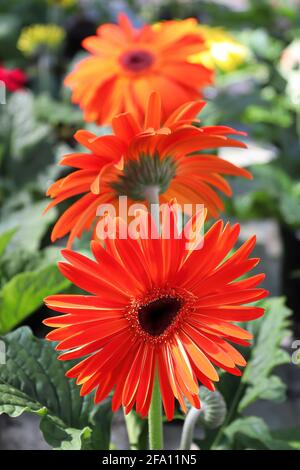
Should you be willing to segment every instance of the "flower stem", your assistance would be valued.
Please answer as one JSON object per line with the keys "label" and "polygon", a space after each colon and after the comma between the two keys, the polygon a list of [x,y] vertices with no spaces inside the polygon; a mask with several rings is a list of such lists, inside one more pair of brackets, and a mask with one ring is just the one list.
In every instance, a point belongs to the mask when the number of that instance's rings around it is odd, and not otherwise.
{"label": "flower stem", "polygon": [[190,450],[192,445],[195,427],[197,422],[203,411],[202,409],[191,408],[187,415],[185,419],[183,428],[182,433],[180,445],[180,450]]}
{"label": "flower stem", "polygon": [[[162,413],[162,405],[160,389],[159,383],[158,372],[156,372],[149,413],[148,419],[149,437],[149,446],[150,450],[163,450],[163,436]],[[158,233],[160,230],[160,222],[159,215],[160,211],[159,206],[159,186],[149,186],[145,192],[145,196],[149,203],[149,208],[151,212],[153,218],[157,227]]]}
{"label": "flower stem", "polygon": [[157,186],[148,186],[146,190],[145,191],[145,196],[149,203],[149,209],[152,215],[154,221],[157,227],[158,232],[160,231],[159,228],[160,223],[159,214],[160,210],[159,203],[159,187]]}
{"label": "flower stem", "polygon": [[158,375],[156,372],[151,402],[148,419],[149,433],[149,444],[150,450],[163,450],[163,437],[162,414],[162,407],[160,391]]}
{"label": "flower stem", "polygon": [[52,90],[51,67],[51,58],[50,54],[46,51],[41,52],[38,57],[37,61],[38,75],[38,89],[39,93],[48,92],[50,95]]}

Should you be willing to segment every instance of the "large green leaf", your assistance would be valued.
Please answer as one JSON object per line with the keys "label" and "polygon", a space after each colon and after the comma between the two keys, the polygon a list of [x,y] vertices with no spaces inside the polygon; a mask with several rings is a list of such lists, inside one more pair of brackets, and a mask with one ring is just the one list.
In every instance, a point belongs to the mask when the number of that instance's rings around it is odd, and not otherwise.
{"label": "large green leaf", "polygon": [[256,331],[254,343],[249,361],[242,378],[242,383],[247,386],[245,393],[239,404],[238,409],[239,413],[252,403],[260,399],[265,399],[279,402],[284,400],[286,387],[279,377],[272,375],[272,370],[279,365],[290,362],[290,357],[280,346],[283,339],[289,333],[287,329],[289,323],[288,319],[292,312],[284,304],[284,298],[273,298],[268,300],[264,303],[266,310],[265,316],[258,321],[254,327]]}
{"label": "large green leaf", "polygon": [[285,433],[271,433],[271,432],[265,422],[260,418],[253,416],[248,417],[244,417],[236,420],[229,425],[224,431],[226,438],[221,448],[232,449],[259,449],[282,450],[296,450],[300,448],[299,431],[292,439],[291,432]]}
{"label": "large green leaf", "polygon": [[42,268],[56,265],[57,262],[61,260],[61,252],[59,247],[53,246],[48,246],[42,250],[34,252],[24,250],[24,248],[16,248],[13,252],[8,249],[6,251],[0,258],[0,289],[15,276],[21,273],[37,271]]}
{"label": "large green leaf", "polygon": [[298,184],[296,185],[291,184],[290,188],[290,192],[283,192],[280,201],[280,208],[285,223],[292,227],[300,227],[300,195],[298,191]]}
{"label": "large green leaf", "polygon": [[43,173],[46,167],[54,162],[55,134],[49,125],[38,121],[34,108],[35,98],[31,91],[26,91],[22,90],[11,95],[8,99],[7,106],[1,108],[0,118],[1,122],[0,137],[1,137],[0,154],[0,160],[2,156],[1,178],[2,184],[6,184],[7,188],[13,194],[29,183],[33,184],[34,179],[38,174]]}
{"label": "large green leaf", "polygon": [[0,292],[0,333],[5,333],[9,331],[24,320],[27,316],[34,312],[43,302],[44,297],[57,293],[67,288],[71,284],[60,273],[55,265],[50,265],[32,272],[28,272],[20,273],[13,277],[8,283],[4,285]]}
{"label": "large green leaf", "polygon": [[1,233],[0,234],[0,256],[3,254],[11,239],[14,235],[16,231],[16,229],[11,229]]}
{"label": "large green leaf", "polygon": [[290,429],[286,429],[271,431],[271,434],[274,439],[282,441],[285,441],[287,445],[296,450],[300,450],[300,429],[298,428],[288,428]]}
{"label": "large green leaf", "polygon": [[[251,167],[251,172],[253,173],[254,179],[251,183],[247,182],[243,184],[243,188],[242,192],[239,196],[229,203],[232,207],[233,213],[240,219],[273,217],[290,226],[296,228],[300,226],[300,198],[299,183],[294,181],[288,174],[287,171],[275,166],[272,162],[264,165],[256,165]],[[293,174],[297,174],[296,170],[293,170]],[[241,190],[236,185],[236,190]],[[236,183],[233,182],[234,187]]]}
{"label": "large green leaf", "polygon": [[5,413],[12,417],[19,417],[23,412],[37,413],[41,418],[41,429],[46,440],[54,449],[109,449],[110,433],[112,413],[109,399],[98,405],[94,405],[92,395],[80,397],[79,388],[74,381],[66,378],[65,373],[71,364],[57,360],[57,354],[49,342],[34,337],[28,327],[22,327],[2,338],[6,347],[6,364],[0,365],[0,414]]}
{"label": "large green leaf", "polygon": [[20,323],[28,316],[34,312],[43,302],[44,297],[61,292],[70,286],[70,282],[61,275],[57,268],[56,264],[60,257],[60,250],[56,247],[48,247],[40,251],[33,252],[27,251],[23,248],[16,248],[12,251],[9,250],[10,241],[14,236],[16,229],[11,229],[0,235],[0,254],[4,252],[0,258],[0,333],[6,333]]}
{"label": "large green leaf", "polygon": [[[13,95],[11,97],[8,104],[8,111],[11,117],[12,124],[11,129],[11,140],[10,142],[12,155],[17,159],[22,158],[28,151],[33,149],[37,145],[48,139],[50,129],[46,124],[38,123],[35,117],[34,106],[34,95],[29,91],[23,91],[21,92],[17,92]],[[44,158],[41,154],[39,158]]]}
{"label": "large green leaf", "polygon": [[45,122],[50,124],[54,126],[62,125],[69,126],[75,126],[78,128],[83,128],[83,119],[82,114],[80,110],[75,108],[68,102],[55,101],[47,94],[42,94],[36,99],[34,107],[35,109],[35,114],[39,121]]}
{"label": "large green leaf", "polygon": [[6,231],[14,228],[17,226],[18,228],[10,243],[9,249],[13,250],[17,248],[23,248],[27,251],[35,252],[39,247],[41,239],[49,226],[56,217],[56,213],[55,209],[43,215],[42,214],[47,204],[46,200],[33,203],[29,203],[23,207],[19,208],[18,207],[19,202],[17,198],[15,202],[8,203],[1,209],[0,214],[1,219],[0,226],[0,232]]}

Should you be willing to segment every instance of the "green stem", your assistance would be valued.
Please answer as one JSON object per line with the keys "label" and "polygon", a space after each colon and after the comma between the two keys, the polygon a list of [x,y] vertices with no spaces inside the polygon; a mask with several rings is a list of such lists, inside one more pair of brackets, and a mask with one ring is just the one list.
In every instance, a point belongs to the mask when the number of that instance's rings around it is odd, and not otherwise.
{"label": "green stem", "polygon": [[192,407],[188,413],[185,419],[181,437],[180,446],[180,450],[190,450],[193,440],[194,435],[195,427],[199,418],[203,412],[203,409],[197,409]]}
{"label": "green stem", "polygon": [[[163,436],[162,413],[162,404],[161,397],[158,374],[156,370],[156,373],[152,395],[148,419],[149,435],[149,444],[150,450],[163,450]],[[145,192],[145,196],[149,203],[150,209],[158,231],[160,231],[159,208],[159,186],[149,186]]]}
{"label": "green stem", "polygon": [[160,209],[159,204],[159,187],[157,186],[148,186],[146,190],[145,191],[145,196],[149,203],[149,208],[158,230],[159,232],[159,227],[160,223],[159,214]]}
{"label": "green stem", "polygon": [[51,94],[52,85],[51,72],[51,58],[50,54],[46,51],[39,53],[37,61],[38,75],[38,89],[39,93],[47,92]]}
{"label": "green stem", "polygon": [[150,450],[163,450],[163,437],[162,414],[162,407],[160,389],[158,375],[156,372],[151,402],[148,419],[149,433],[149,446]]}

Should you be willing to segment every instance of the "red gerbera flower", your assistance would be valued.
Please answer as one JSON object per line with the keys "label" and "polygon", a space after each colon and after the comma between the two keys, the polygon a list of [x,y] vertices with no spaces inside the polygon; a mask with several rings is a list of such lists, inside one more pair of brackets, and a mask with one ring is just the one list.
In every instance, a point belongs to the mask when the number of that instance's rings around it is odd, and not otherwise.
{"label": "red gerbera flower", "polygon": [[160,202],[166,202],[175,197],[180,205],[203,203],[208,209],[209,216],[217,217],[224,207],[216,189],[228,196],[232,194],[231,189],[223,175],[231,175],[251,178],[251,174],[246,170],[238,167],[210,153],[200,154],[201,151],[225,146],[246,147],[243,143],[227,136],[245,134],[227,126],[195,127],[195,117],[204,105],[204,102],[190,102],[180,107],[164,122],[162,122],[160,96],[154,92],[150,97],[143,127],[139,125],[130,113],[121,114],[114,118],[112,124],[114,135],[98,136],[84,130],[78,131],[75,135],[76,140],[88,149],[89,153],[77,153],[66,155],[59,164],[75,167],[76,171],[57,181],[48,190],[47,195],[54,199],[49,205],[48,209],[67,199],[79,195],[83,195],[67,209],[57,222],[50,237],[53,241],[70,233],[69,246],[85,229],[89,229],[95,219],[98,206],[107,203],[117,204],[118,196],[127,196],[130,204],[133,200],[144,201],[147,187],[157,185],[160,195]]}
{"label": "red gerbera flower", "polygon": [[13,92],[23,88],[27,80],[27,78],[26,74],[22,70],[17,68],[11,69],[6,68],[2,66],[0,66],[0,81],[3,82],[9,91]]}
{"label": "red gerbera flower", "polygon": [[67,76],[65,83],[73,90],[72,99],[74,103],[78,103],[84,111],[84,119],[90,121],[95,121],[99,124],[110,123],[115,115],[129,110],[138,121],[142,121],[145,111],[145,102],[144,97],[149,95],[152,90],[159,91],[163,99],[163,109],[165,117],[180,105],[190,100],[197,99],[201,94],[201,89],[212,82],[213,71],[200,64],[191,63],[190,56],[204,50],[204,40],[195,19],[191,18],[181,21],[168,21],[138,28],[134,28],[125,14],[119,16],[118,24],[106,24],[99,26],[96,36],[87,37],[83,42],[83,47],[89,51],[91,55],[77,64],[74,70]]}
{"label": "red gerbera flower", "polygon": [[[92,241],[91,246],[95,261],[70,250],[63,250],[62,254],[68,262],[58,263],[62,274],[75,284],[93,295],[57,295],[48,297],[45,301],[50,308],[65,314],[45,320],[45,324],[56,329],[48,334],[47,339],[60,342],[55,349],[65,352],[58,356],[60,360],[81,359],[78,363],[67,372],[68,378],[77,378],[77,384],[81,386],[81,395],[85,395],[95,390],[95,403],[100,402],[113,390],[113,411],[123,404],[127,413],[135,406],[138,413],[145,417],[148,413],[155,374],[157,369],[164,408],[168,419],[172,419],[174,411],[174,397],[178,400],[182,408],[186,409],[184,397],[195,407],[200,407],[198,392],[199,383],[214,391],[214,382],[219,380],[215,365],[235,375],[242,375],[238,366],[245,366],[246,362],[238,350],[230,343],[247,346],[252,335],[232,322],[253,320],[261,316],[265,310],[250,303],[267,296],[267,291],[256,286],[264,279],[264,274],[257,274],[242,280],[237,280],[258,264],[259,260],[249,256],[255,244],[255,236],[248,240],[232,255],[227,257],[238,239],[239,225],[231,226],[220,221],[216,222],[205,235],[203,248],[197,250],[198,242],[189,233],[188,228],[194,228],[195,219],[191,219],[180,238],[176,232],[176,220],[172,209],[171,214],[171,239],[166,239],[166,218],[162,223],[161,235],[150,239],[151,217],[145,214],[141,219],[141,238],[131,239],[128,232],[127,239],[107,239],[106,249],[97,241]],[[194,240],[187,251],[185,244]]]}

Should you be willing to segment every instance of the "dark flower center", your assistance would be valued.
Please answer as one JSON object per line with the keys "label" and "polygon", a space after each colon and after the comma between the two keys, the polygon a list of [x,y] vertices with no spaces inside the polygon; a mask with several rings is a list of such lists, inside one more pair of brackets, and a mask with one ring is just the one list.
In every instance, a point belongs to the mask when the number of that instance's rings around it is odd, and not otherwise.
{"label": "dark flower center", "polygon": [[194,311],[195,303],[197,299],[193,294],[183,289],[173,287],[166,285],[158,287],[154,287],[140,297],[133,299],[124,312],[126,318],[130,324],[134,335],[155,347],[161,345],[167,341],[180,331],[188,315]]}
{"label": "dark flower center", "polygon": [[177,316],[178,313],[182,307],[183,303],[181,299],[169,297],[163,297],[165,298],[160,298],[151,302],[146,305],[142,306],[138,309],[138,320],[142,329],[150,335],[153,336],[158,336],[162,334],[171,324]]}
{"label": "dark flower center", "polygon": [[133,72],[139,72],[149,67],[153,64],[154,60],[154,56],[149,52],[145,50],[134,50],[125,53],[121,56],[119,60],[121,64],[124,68]]}

